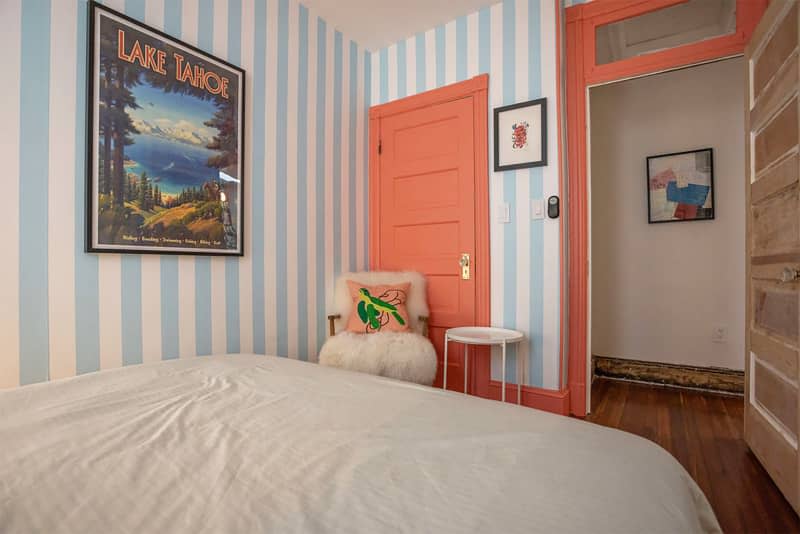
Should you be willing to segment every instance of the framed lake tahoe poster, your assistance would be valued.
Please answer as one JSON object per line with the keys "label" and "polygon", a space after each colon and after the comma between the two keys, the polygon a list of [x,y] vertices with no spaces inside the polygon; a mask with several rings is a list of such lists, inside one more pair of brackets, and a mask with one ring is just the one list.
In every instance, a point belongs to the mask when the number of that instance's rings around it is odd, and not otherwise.
{"label": "framed lake tahoe poster", "polygon": [[243,255],[243,140],[244,70],[99,4],[90,3],[88,90],[89,130],[87,201],[87,252],[225,255]]}

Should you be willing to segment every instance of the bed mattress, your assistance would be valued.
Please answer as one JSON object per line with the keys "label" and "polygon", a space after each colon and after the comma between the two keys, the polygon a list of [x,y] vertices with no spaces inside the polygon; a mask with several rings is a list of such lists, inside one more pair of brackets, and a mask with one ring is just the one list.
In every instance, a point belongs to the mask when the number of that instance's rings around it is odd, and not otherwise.
{"label": "bed mattress", "polygon": [[674,458],[655,444],[627,433],[531,409],[271,356],[236,355],[192,358],[111,370],[0,393],[0,532],[142,533],[359,532],[599,532],[719,532],[719,527],[704,494]]}

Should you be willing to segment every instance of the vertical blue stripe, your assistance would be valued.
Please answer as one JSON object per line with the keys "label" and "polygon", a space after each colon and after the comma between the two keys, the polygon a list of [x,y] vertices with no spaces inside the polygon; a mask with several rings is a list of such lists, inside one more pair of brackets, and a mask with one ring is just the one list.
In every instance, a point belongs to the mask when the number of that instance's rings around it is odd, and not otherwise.
{"label": "vertical blue stripe", "polygon": [[265,56],[267,51],[266,34],[267,19],[266,8],[266,0],[255,0],[254,12],[253,85],[253,95],[251,99],[253,111],[252,142],[252,175],[250,180],[252,235],[252,260],[253,352],[259,354],[265,354],[265,307],[264,238],[265,137],[265,107],[266,81]]}
{"label": "vertical blue stripe", "polygon": [[212,320],[211,297],[211,261],[210,257],[197,257],[195,260],[195,325],[196,353],[199,357],[212,354]]}
{"label": "vertical blue stripe", "polygon": [[[543,324],[544,302],[543,292],[544,278],[544,220],[531,221],[530,238],[530,320],[530,369],[529,384],[538,387],[543,386]],[[528,11],[529,46],[529,60],[528,71],[529,99],[541,97],[541,41],[539,4],[537,0],[529,0]],[[530,189],[530,199],[543,199],[543,174],[541,168],[529,169]]]}
{"label": "vertical blue stripe", "polygon": [[349,100],[348,163],[349,176],[348,185],[349,210],[348,217],[349,253],[349,262],[348,271],[357,271],[356,212],[356,185],[357,181],[356,162],[357,125],[358,65],[358,45],[350,40]]}
{"label": "vertical blue stripe", "polygon": [[359,268],[362,270],[367,270],[369,266],[369,225],[368,223],[369,213],[369,129],[368,110],[371,105],[372,96],[371,91],[371,79],[372,75],[371,64],[371,55],[368,51],[364,51],[364,81],[365,89],[364,104],[367,110],[364,117],[365,122],[363,136],[363,144],[364,148],[363,155],[364,175],[363,179],[364,183],[363,207],[364,219],[362,222],[362,231],[364,234],[364,264]]}
{"label": "vertical blue stripe", "polygon": [[435,28],[436,78],[437,87],[441,87],[445,85],[446,81],[446,50],[445,27],[442,25]]}
{"label": "vertical blue stripe", "polygon": [[333,257],[334,276],[337,277],[342,271],[342,260],[341,256],[342,244],[342,225],[341,208],[342,190],[341,186],[342,158],[342,144],[341,139],[342,129],[343,79],[343,35],[337,30],[334,35],[334,72],[333,103],[334,107],[333,114],[333,181],[332,185],[333,191]]}
{"label": "vertical blue stripe", "polygon": [[137,20],[144,21],[145,15],[145,0],[125,0],[125,6],[124,8],[125,14]]}
{"label": "vertical blue stripe", "polygon": [[213,10],[214,0],[199,0],[198,13],[198,29],[197,46],[208,53],[213,53],[213,37],[214,25]]}
{"label": "vertical blue stripe", "polygon": [[415,52],[416,58],[416,92],[420,93],[425,91],[427,86],[426,83],[426,42],[424,33],[418,33],[415,38],[416,42],[416,48]]}
{"label": "vertical blue stripe", "polygon": [[[478,40],[479,69],[480,73],[486,73],[490,72],[491,54],[491,13],[489,7],[480,10],[478,17],[479,32]],[[490,149],[490,155],[494,152]]]}
{"label": "vertical blue stripe", "polygon": [[[226,257],[225,262],[225,279],[226,353],[240,353],[240,296],[239,273],[240,259],[236,257]],[[232,63],[237,65],[241,64],[241,43],[242,7],[241,0],[229,0],[228,7],[228,60]],[[244,177],[243,183],[250,177]],[[240,170],[244,175],[244,167]]]}
{"label": "vertical blue stripe", "polygon": [[226,339],[226,352],[229,354],[235,354],[240,352],[240,332],[239,327],[240,323],[239,304],[239,261],[238,257],[229,257],[225,259],[225,293]]}
{"label": "vertical blue stripe", "polygon": [[[180,354],[179,342],[180,334],[179,265],[178,258],[174,256],[162,256],[160,261],[161,317],[161,339],[162,359],[177,359]],[[171,35],[180,36],[182,29],[182,0],[171,0],[164,3],[164,31]]]}
{"label": "vertical blue stripe", "polygon": [[[326,223],[324,215],[325,209],[325,185],[326,101],[327,50],[326,46],[327,36],[326,22],[318,17],[317,22],[317,78],[315,119],[316,117],[316,167],[315,171],[316,199],[315,233],[316,237],[316,285],[317,293],[315,302],[318,304],[326,302],[325,258],[325,233]],[[326,340],[326,326],[324,320],[317,320],[317,351]]]}
{"label": "vertical blue stripe", "polygon": [[309,353],[308,338],[308,308],[310,304],[307,284],[308,276],[308,201],[307,197],[308,177],[307,159],[308,113],[308,9],[300,4],[298,22],[298,73],[297,126],[296,130],[297,142],[297,210],[295,221],[297,232],[297,257],[296,261],[298,285],[297,292],[297,319],[298,357],[302,360],[308,360]]}
{"label": "vertical blue stripe", "polygon": [[[517,288],[516,278],[517,270],[517,256],[516,243],[517,239],[516,210],[517,201],[516,196],[516,171],[505,171],[503,175],[503,200],[510,206],[511,223],[503,225],[503,310],[504,326],[511,328],[516,328]],[[516,70],[515,43],[515,2],[504,2],[502,7],[503,21],[503,104],[507,105],[515,102]],[[512,347],[509,352],[510,356],[507,363],[507,374],[516,380],[516,347]],[[499,134],[504,135],[505,131]]]}
{"label": "vertical blue stripe", "polygon": [[[76,373],[80,374],[96,371],[100,369],[99,344],[99,272],[97,255],[85,254],[83,237],[86,227],[86,158],[85,135],[87,125],[86,118],[86,61],[77,60],[77,84],[75,110],[76,123],[75,136],[75,238],[75,299],[76,343]],[[88,15],[85,0],[81,0],[77,3],[77,58],[86,58],[86,34],[88,27]]]}
{"label": "vertical blue stripe", "polygon": [[50,51],[50,2],[43,0],[38,2],[22,1],[21,26],[20,117],[19,190],[19,288],[20,384],[26,384],[43,381],[49,378],[48,271],[48,182]]}
{"label": "vertical blue stripe", "polygon": [[456,77],[457,81],[461,81],[467,79],[468,75],[467,64],[467,19],[465,15],[456,19]]}
{"label": "vertical blue stripe", "polygon": [[288,0],[278,0],[277,68],[276,121],[276,186],[275,227],[276,231],[275,252],[276,286],[276,306],[277,356],[288,356],[288,320],[286,312],[288,300],[287,277],[287,179],[287,140],[288,64]]}
{"label": "vertical blue stripe", "polygon": [[[197,257],[195,261],[195,328],[196,350],[197,355],[209,355],[213,352],[212,339],[211,264],[211,259],[207,257]],[[213,11],[213,0],[200,0],[198,12],[198,47],[210,54],[213,50],[213,32],[214,28]]]}
{"label": "vertical blue stripe", "polygon": [[175,359],[179,357],[179,265],[177,256],[162,256],[160,264],[161,316],[161,339],[162,359]]}
{"label": "vertical blue stripe", "polygon": [[141,256],[123,255],[121,259],[121,308],[122,361],[123,365],[129,365],[142,363],[142,291]]}
{"label": "vertical blue stripe", "polygon": [[405,40],[397,42],[397,94],[398,98],[404,98],[407,94],[407,45]]}
{"label": "vertical blue stripe", "polygon": [[380,72],[380,99],[378,103],[383,103],[387,102],[389,98],[388,93],[389,89],[388,74],[388,48],[384,48],[380,50],[379,62]]}
{"label": "vertical blue stripe", "polygon": [[[137,255],[123,255],[121,259],[121,309],[122,359],[123,365],[137,364],[142,362],[142,292],[141,257]],[[125,14],[143,22],[145,15],[145,0],[125,0]]]}
{"label": "vertical blue stripe", "polygon": [[169,34],[175,36],[180,36],[182,29],[182,0],[168,0],[164,2],[164,31]]}

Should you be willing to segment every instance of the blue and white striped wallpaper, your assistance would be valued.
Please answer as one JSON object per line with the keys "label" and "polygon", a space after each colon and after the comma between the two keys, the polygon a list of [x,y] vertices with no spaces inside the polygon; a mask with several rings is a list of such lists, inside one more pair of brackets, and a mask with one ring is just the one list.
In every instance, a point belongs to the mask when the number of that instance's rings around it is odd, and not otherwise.
{"label": "blue and white striped wallpaper", "polygon": [[85,152],[86,0],[2,0],[0,14],[5,83],[0,84],[0,154],[5,164],[0,179],[6,201],[2,216],[3,258],[0,262],[0,387],[9,387],[142,362],[229,352],[267,353],[312,360],[325,336],[326,300],[337,272],[367,268],[367,150],[366,112],[370,98],[371,63],[367,52],[294,0],[105,0],[105,4],[243,67],[247,72],[245,168],[246,255],[242,258],[94,255],[84,254]]}
{"label": "blue and white striped wallpaper", "polygon": [[[5,0],[0,8],[5,30],[0,35],[7,80],[0,87],[0,152],[6,165],[0,181],[8,199],[4,211],[5,261],[0,262],[0,343],[0,387],[9,387],[142,362],[229,352],[268,353],[313,360],[324,338],[331,288],[338,272],[367,267],[367,107],[489,72],[491,107],[543,96],[549,97],[549,167],[490,174],[493,323],[521,329],[531,337],[521,348],[527,362],[526,383],[556,389],[559,383],[559,222],[530,219],[531,201],[558,193],[556,114],[555,4],[547,0],[507,0],[369,54],[295,0],[107,0],[103,3],[239,65],[247,71],[245,171],[246,255],[242,259],[84,254],[86,0]],[[508,202],[513,222],[496,223],[497,208]]]}
{"label": "blue and white striped wallpaper", "polygon": [[[491,314],[493,324],[517,329],[527,333],[529,341],[520,347],[527,366],[525,384],[552,389],[559,388],[559,323],[560,237],[558,220],[531,220],[531,201],[559,194],[557,117],[556,36],[556,3],[551,0],[507,0],[416,35],[373,53],[371,57],[373,103],[382,103],[466,79],[482,73],[490,74],[490,128],[492,108],[541,97],[548,97],[548,167],[497,173],[490,172],[491,238]],[[510,205],[511,223],[497,223],[498,208],[505,203]],[[515,376],[515,364],[513,356],[507,366],[509,378]],[[499,369],[495,363],[493,373],[496,377]]]}

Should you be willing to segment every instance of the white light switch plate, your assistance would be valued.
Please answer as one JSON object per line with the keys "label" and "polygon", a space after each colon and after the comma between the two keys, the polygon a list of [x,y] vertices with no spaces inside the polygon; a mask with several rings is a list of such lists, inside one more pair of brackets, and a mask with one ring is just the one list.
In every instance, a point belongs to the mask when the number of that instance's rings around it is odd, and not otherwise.
{"label": "white light switch plate", "polygon": [[503,203],[498,205],[497,210],[497,222],[502,224],[506,224],[511,222],[510,209],[510,205],[507,203]]}
{"label": "white light switch plate", "polygon": [[531,199],[531,219],[534,220],[544,219],[545,213],[544,203],[544,199]]}

